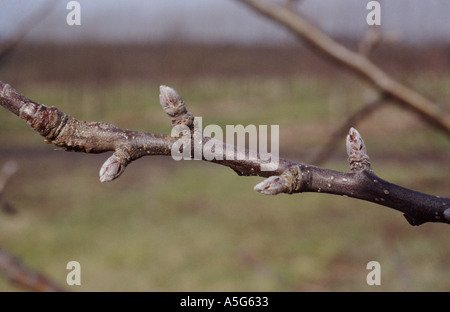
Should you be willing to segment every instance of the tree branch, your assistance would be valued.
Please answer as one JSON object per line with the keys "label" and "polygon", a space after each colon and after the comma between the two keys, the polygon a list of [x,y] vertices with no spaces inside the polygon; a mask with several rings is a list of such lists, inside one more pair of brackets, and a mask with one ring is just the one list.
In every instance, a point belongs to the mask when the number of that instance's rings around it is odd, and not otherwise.
{"label": "tree branch", "polygon": [[4,165],[1,171],[0,172],[0,211],[2,211],[8,214],[14,214],[17,212],[13,206],[7,202],[4,198],[4,190],[6,185],[12,176],[16,173],[18,169],[18,164],[14,161],[9,161],[4,164]]}
{"label": "tree branch", "polygon": [[319,51],[329,59],[343,66],[367,81],[380,91],[402,106],[416,113],[423,119],[433,126],[443,131],[446,135],[450,137],[450,118],[447,112],[445,112],[438,108],[436,104],[420,94],[397,81],[378,67],[362,54],[351,51],[331,38],[307,20],[293,11],[281,5],[274,4],[264,0],[236,0],[247,5],[261,14],[278,23],[286,28],[309,45]]}
{"label": "tree branch", "polygon": [[16,48],[18,44],[22,41],[24,37],[50,14],[56,6],[56,1],[52,0],[48,0],[39,10],[33,13],[33,15],[27,18],[21,22],[19,28],[15,32],[13,36],[4,42],[0,42],[0,62]]}
{"label": "tree branch", "polygon": [[[64,291],[62,288],[45,276],[24,265],[19,258],[15,256],[0,246],[0,273],[4,274],[10,281],[19,286],[34,291]],[[9,180],[18,170],[18,166],[16,162],[12,161],[7,161],[0,172],[0,210],[12,214],[16,212],[13,207],[3,200],[2,196],[6,185]]]}
{"label": "tree branch", "polygon": [[0,272],[4,274],[10,281],[16,285],[32,291],[45,292],[62,292],[67,291],[43,275],[24,265],[20,259],[10,253],[0,246]]}
{"label": "tree branch", "polygon": [[348,117],[342,125],[331,134],[328,140],[314,157],[311,162],[315,164],[321,164],[332,155],[333,151],[337,148],[339,138],[344,136],[350,127],[355,126],[360,123],[363,119],[368,118],[374,111],[382,106],[389,99],[382,97],[371,101],[365,105],[360,109],[356,111]]}
{"label": "tree branch", "polygon": [[[255,186],[255,190],[264,194],[319,192],[340,195],[364,200],[402,211],[411,225],[419,225],[426,222],[440,222],[450,224],[450,199],[410,190],[381,179],[371,170],[370,163],[363,140],[357,131],[352,128],[347,137],[347,148],[351,172],[346,173],[279,158],[278,166],[271,171],[263,170],[275,156],[268,154],[260,154],[239,146],[232,146],[203,135],[200,129],[196,129],[193,114],[188,111],[183,101],[176,91],[169,87],[160,86],[160,100],[162,107],[172,120],[172,125],[190,132],[189,138],[191,145],[191,158],[197,145],[204,146],[212,143],[216,147],[222,147],[220,157],[215,157],[217,151],[210,151],[203,149],[201,159],[224,165],[245,176],[259,176],[269,178]],[[175,130],[176,136],[140,132],[120,129],[110,124],[99,122],[89,122],[79,121],[53,107],[49,107],[34,102],[22,95],[7,84],[0,82],[0,104],[24,120],[36,131],[45,137],[45,141],[56,145],[68,151],[95,153],[114,151],[113,155],[105,162],[100,171],[100,180],[104,182],[113,180],[121,175],[129,163],[143,156],[156,155],[172,156],[172,150],[180,150],[180,132]]]}

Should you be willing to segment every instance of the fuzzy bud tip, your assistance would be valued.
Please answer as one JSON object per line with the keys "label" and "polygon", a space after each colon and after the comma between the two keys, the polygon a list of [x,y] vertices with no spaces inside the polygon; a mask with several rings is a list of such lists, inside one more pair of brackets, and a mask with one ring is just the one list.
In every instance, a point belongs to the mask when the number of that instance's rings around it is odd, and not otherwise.
{"label": "fuzzy bud tip", "polygon": [[171,117],[175,117],[186,113],[185,105],[182,99],[178,93],[172,88],[161,84],[160,89],[160,103],[165,112]]}
{"label": "fuzzy bud tip", "polygon": [[370,159],[367,154],[365,144],[360,134],[357,130],[352,127],[349,132],[346,139],[346,147],[348,156],[348,160],[351,168],[351,170],[362,170],[370,167]]}
{"label": "fuzzy bud tip", "polygon": [[285,191],[287,187],[287,183],[286,179],[282,176],[272,176],[261,182],[254,187],[254,190],[260,193],[268,195],[277,195],[277,194],[285,192]]}
{"label": "fuzzy bud tip", "polygon": [[99,174],[101,183],[102,182],[108,182],[112,181],[120,176],[124,171],[127,164],[125,160],[124,159],[117,156],[117,155],[113,154],[110,158],[108,158],[102,166]]}
{"label": "fuzzy bud tip", "polygon": [[357,153],[366,154],[366,148],[363,140],[360,134],[357,130],[352,127],[348,133],[346,142],[347,152],[348,156],[352,156],[350,155]]}
{"label": "fuzzy bud tip", "polygon": [[446,220],[450,221],[450,208],[449,208],[447,209],[443,212],[443,214]]}

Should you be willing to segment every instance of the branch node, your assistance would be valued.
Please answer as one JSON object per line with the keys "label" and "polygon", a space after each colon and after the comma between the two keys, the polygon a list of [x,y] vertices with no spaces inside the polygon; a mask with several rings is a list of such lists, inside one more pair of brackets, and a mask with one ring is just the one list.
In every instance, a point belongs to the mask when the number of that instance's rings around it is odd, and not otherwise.
{"label": "branch node", "polygon": [[367,154],[365,145],[363,140],[360,134],[357,130],[352,127],[349,132],[346,139],[346,145],[348,157],[348,161],[350,166],[351,171],[361,171],[368,168],[370,169],[371,164],[370,163],[370,159]]}
{"label": "branch node", "polygon": [[55,107],[50,107],[30,101],[21,106],[19,113],[19,117],[25,120],[29,126],[46,138],[46,142],[49,143],[57,137],[65,125],[69,117]]}

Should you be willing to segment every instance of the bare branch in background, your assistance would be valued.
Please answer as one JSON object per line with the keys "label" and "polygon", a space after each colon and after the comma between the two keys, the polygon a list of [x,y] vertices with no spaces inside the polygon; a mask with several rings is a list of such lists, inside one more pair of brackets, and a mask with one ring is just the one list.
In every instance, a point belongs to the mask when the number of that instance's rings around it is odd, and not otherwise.
{"label": "bare branch in background", "polygon": [[[266,172],[263,168],[274,155],[262,155],[239,146],[232,146],[203,135],[199,129],[195,130],[195,120],[176,91],[169,87],[160,86],[160,104],[171,119],[173,128],[180,127],[190,132],[191,157],[196,146],[214,143],[214,147],[221,147],[221,157],[211,157],[210,152],[203,150],[202,160],[209,161],[229,167],[242,176],[259,176],[269,178],[256,186],[255,190],[265,194],[313,192],[335,194],[364,200],[402,211],[411,225],[418,225],[428,222],[440,222],[450,224],[450,199],[427,194],[404,188],[379,178],[372,170],[363,140],[357,131],[351,128],[347,138],[347,148],[351,172],[346,173],[279,158],[278,167]],[[102,167],[100,174],[101,181],[110,181],[120,176],[127,165],[140,157],[154,155],[172,156],[172,149],[181,138],[162,134],[154,134],[120,129],[110,124],[99,122],[89,122],[79,121],[53,107],[49,107],[33,102],[6,84],[0,82],[0,104],[22,119],[36,131],[45,137],[45,141],[69,151],[92,153],[115,152]]]}
{"label": "bare branch in background", "polygon": [[297,4],[304,0],[285,0],[283,4],[287,9],[295,11]]}
{"label": "bare branch in background", "polygon": [[[20,287],[33,291],[64,291],[64,289],[59,286],[44,275],[37,272],[23,264],[21,260],[0,246],[0,273],[6,276],[11,282]],[[16,212],[11,205],[4,200],[3,197],[4,190],[6,185],[10,179],[18,170],[18,164],[14,161],[8,161],[3,167],[0,173],[0,208],[7,213],[14,213]]]}
{"label": "bare branch in background", "polygon": [[333,61],[343,66],[355,74],[363,78],[383,94],[393,99],[395,103],[416,113],[424,120],[434,127],[443,131],[446,135],[450,137],[450,118],[449,113],[444,111],[438,107],[438,105],[414,90],[397,81],[373,63],[364,55],[350,50],[330,37],[310,22],[300,15],[282,5],[275,4],[265,0],[236,0],[247,5],[256,11],[274,21],[285,27],[300,39],[321,53],[328,59]]}
{"label": "bare branch in background", "polygon": [[[398,32],[394,31],[382,32],[379,25],[370,25],[364,35],[361,39],[358,44],[358,52],[363,55],[368,56],[372,52],[380,45],[384,43],[390,43],[399,42],[402,36]],[[381,7],[383,6],[382,0],[377,0]]]}
{"label": "bare branch in background", "polygon": [[12,176],[16,173],[18,169],[18,164],[14,161],[7,161],[9,162],[5,163],[0,173],[0,210],[8,214],[14,214],[17,212],[12,205],[7,202],[4,198],[4,193],[5,187],[8,182]]}
{"label": "bare branch in background", "polygon": [[0,272],[8,278],[13,284],[31,291],[44,292],[62,292],[67,291],[61,287],[42,274],[37,272],[23,264],[21,260],[17,257],[4,249],[0,245]]}
{"label": "bare branch in background", "polygon": [[400,41],[400,34],[392,31],[386,33],[382,32],[378,26],[370,26],[365,34],[358,44],[358,52],[363,55],[367,56],[380,45],[384,43],[392,43]]}
{"label": "bare branch in background", "polygon": [[339,143],[339,139],[345,135],[350,127],[355,126],[360,123],[365,119],[369,117],[374,111],[381,107],[389,100],[383,97],[369,102],[360,109],[351,114],[342,125],[331,134],[328,140],[314,157],[311,162],[315,164],[321,164],[325,162],[333,153],[336,149]]}
{"label": "bare branch in background", "polygon": [[33,13],[33,15],[21,22],[19,27],[11,37],[6,40],[0,43],[0,62],[8,55],[12,52],[28,33],[47,17],[57,5],[57,1],[53,0],[48,0],[40,9]]}

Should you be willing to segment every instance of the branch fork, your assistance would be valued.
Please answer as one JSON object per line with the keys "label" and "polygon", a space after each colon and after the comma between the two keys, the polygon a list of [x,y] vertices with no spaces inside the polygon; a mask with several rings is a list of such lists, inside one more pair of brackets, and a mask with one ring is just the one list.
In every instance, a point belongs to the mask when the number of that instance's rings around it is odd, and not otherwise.
{"label": "branch fork", "polygon": [[393,100],[397,104],[414,112],[421,118],[450,137],[450,123],[449,114],[441,108],[436,103],[392,77],[367,58],[364,54],[352,51],[329,36],[301,15],[294,11],[280,4],[274,3],[276,1],[258,0],[236,0],[246,5],[262,15],[278,23],[304,42],[330,60],[353,72],[356,76],[364,78],[368,82],[381,93]]}
{"label": "branch fork", "polygon": [[[295,165],[285,170],[280,176],[272,176],[255,186],[254,190],[263,194],[270,195],[275,195],[281,193],[285,193],[289,194],[302,192],[302,179],[305,180],[304,176],[306,170],[302,170],[300,166]],[[348,161],[352,172],[356,173],[365,170],[370,170],[370,159],[367,154],[364,142],[358,131],[352,127],[347,136],[346,144],[348,156]],[[335,178],[331,175],[330,180],[326,187],[331,187],[331,184]],[[319,193],[322,189],[322,188],[316,189]],[[347,181],[349,180],[343,177],[343,181]],[[305,169],[309,167],[306,165]]]}

